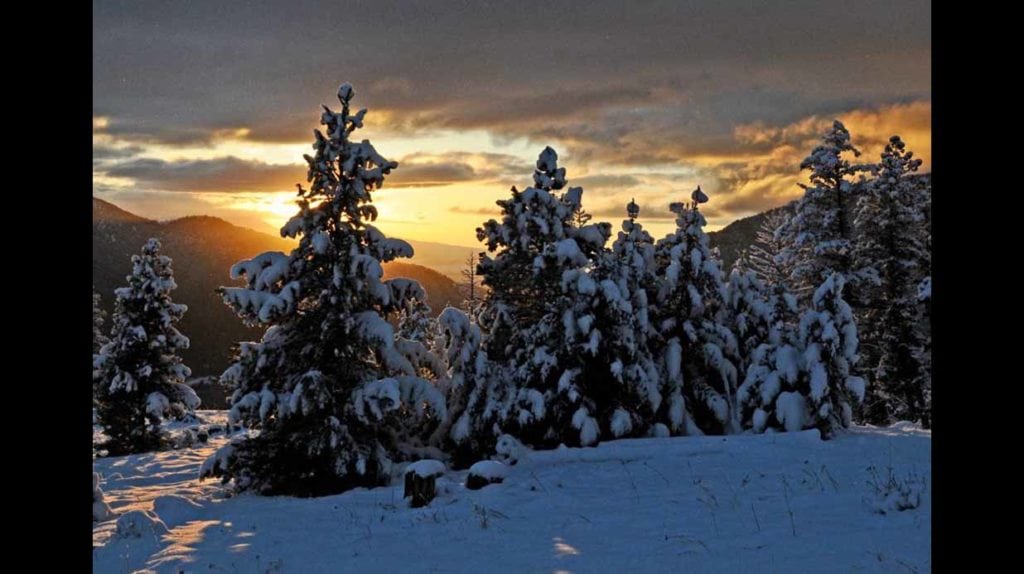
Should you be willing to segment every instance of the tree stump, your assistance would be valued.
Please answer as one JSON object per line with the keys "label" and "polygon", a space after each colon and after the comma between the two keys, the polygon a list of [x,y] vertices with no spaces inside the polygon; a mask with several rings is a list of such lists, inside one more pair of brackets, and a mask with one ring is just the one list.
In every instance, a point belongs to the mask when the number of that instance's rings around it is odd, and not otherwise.
{"label": "tree stump", "polygon": [[442,462],[428,459],[415,462],[406,469],[405,476],[404,498],[410,498],[410,507],[416,508],[428,505],[436,497],[436,479],[443,474],[445,468]]}

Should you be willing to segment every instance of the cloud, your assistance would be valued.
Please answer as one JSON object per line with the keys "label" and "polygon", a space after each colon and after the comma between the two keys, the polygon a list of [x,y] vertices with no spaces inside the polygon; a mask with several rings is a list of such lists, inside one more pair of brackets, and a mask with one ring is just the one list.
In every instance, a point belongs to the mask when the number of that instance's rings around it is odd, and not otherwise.
{"label": "cloud", "polygon": [[[238,150],[263,141],[308,146],[323,103],[337,108],[336,85],[347,80],[356,86],[355,106],[370,108],[361,137],[399,141],[415,136],[444,144],[401,157],[384,190],[423,187],[454,195],[470,184],[506,192],[510,185],[528,186],[535,154],[520,154],[521,145],[557,147],[572,185],[584,185],[592,212],[618,221],[625,202],[635,195],[646,213],[668,219],[661,206],[700,183],[712,199],[703,209],[713,225],[784,203],[801,194],[799,162],[812,148],[827,122],[841,117],[872,162],[890,134],[899,132],[918,156],[930,162],[931,8],[927,1],[863,0],[854,6],[805,0],[782,3],[689,2],[624,5],[620,1],[478,3],[457,12],[435,4],[384,0],[353,0],[343,12],[330,2],[268,2],[255,11],[238,1],[160,6],[124,0],[110,0],[94,6],[94,130],[110,148],[145,150],[122,157],[95,157],[99,175],[125,178],[149,189],[234,192],[290,190],[305,179],[305,167],[261,163],[238,158],[180,157],[202,146],[215,146],[217,155],[249,155]],[[492,151],[516,150],[516,155],[447,150],[443,137],[468,131],[490,135]],[[465,214],[474,207],[439,205],[436,209]],[[285,153],[272,162],[292,161]]]}
{"label": "cloud", "polygon": [[399,160],[399,167],[391,172],[386,181],[385,188],[431,187],[470,182],[486,183],[528,177],[532,174],[532,163],[507,154],[454,151],[456,152],[432,153],[421,152],[408,155]]}
{"label": "cloud", "polygon": [[135,145],[124,146],[120,147],[114,147],[103,145],[94,145],[92,154],[94,160],[107,160],[122,159],[139,155],[145,151],[143,147]]}
{"label": "cloud", "polygon": [[429,187],[447,185],[460,182],[471,181],[477,178],[477,174],[473,167],[465,163],[456,162],[436,163],[423,163],[419,164],[399,162],[399,168],[392,171],[386,181],[386,187],[391,188],[414,187]]}
{"label": "cloud", "polygon": [[138,158],[118,163],[105,169],[103,175],[116,178],[128,178],[150,190],[178,192],[243,192],[280,191],[293,189],[296,183],[305,183],[306,170],[302,166],[292,165],[276,165],[244,160],[234,157],[225,157],[208,160],[182,160],[172,161],[150,158]]}
{"label": "cloud", "polygon": [[[778,124],[827,106],[849,105],[851,98],[868,104],[905,96],[926,96],[930,89],[930,4],[924,0],[893,3],[882,0],[864,0],[855,7],[809,0],[774,4],[662,3],[625,7],[616,0],[597,0],[580,4],[526,0],[512,4],[476,4],[458,11],[404,1],[356,1],[341,13],[331,2],[272,2],[250,11],[245,3],[226,0],[206,6],[165,6],[114,0],[97,5],[94,14],[94,107],[97,115],[109,118],[108,133],[134,141],[192,142],[208,140],[218,131],[246,129],[245,138],[262,141],[306,142],[319,116],[318,104],[338,105],[333,95],[339,82],[349,80],[357,87],[356,105],[369,107],[391,126],[412,133],[444,127],[490,129],[500,133],[526,133],[546,137],[564,131],[623,134],[632,121],[670,121],[668,132],[690,139],[728,135],[733,125],[759,119]],[[604,117],[611,125],[590,122]]]}
{"label": "cloud", "polygon": [[485,207],[473,208],[456,205],[448,208],[449,212],[458,214],[475,215],[479,215],[495,217],[500,214],[500,210],[497,206],[489,207]]}
{"label": "cloud", "polygon": [[811,152],[834,119],[840,119],[850,131],[853,144],[863,152],[859,158],[850,157],[851,161],[875,162],[891,134],[901,135],[918,157],[925,159],[925,171],[930,164],[931,146],[930,120],[931,104],[928,99],[841,111],[834,114],[810,115],[786,124],[772,125],[760,121],[739,125],[734,129],[735,149],[734,154],[698,156],[694,162],[711,197],[710,203],[723,217],[738,218],[779,206],[801,196],[803,192],[798,183],[807,181],[807,174],[799,169],[800,162]]}
{"label": "cloud", "polygon": [[631,175],[591,175],[582,177],[574,178],[569,179],[568,185],[573,186],[580,186],[587,190],[609,188],[630,188],[641,184],[641,180],[637,176]]}

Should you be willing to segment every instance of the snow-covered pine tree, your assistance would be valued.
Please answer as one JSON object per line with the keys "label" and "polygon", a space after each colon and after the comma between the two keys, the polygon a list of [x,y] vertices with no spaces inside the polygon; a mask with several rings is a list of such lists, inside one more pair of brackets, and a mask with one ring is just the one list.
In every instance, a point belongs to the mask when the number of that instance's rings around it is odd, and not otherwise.
{"label": "snow-covered pine tree", "polygon": [[818,428],[824,438],[830,438],[840,429],[848,426],[852,419],[853,409],[863,401],[865,393],[865,381],[854,374],[858,358],[858,341],[857,328],[851,308],[843,299],[844,276],[837,272],[828,277],[816,290],[812,298],[811,307],[802,313],[799,328],[801,356],[801,374],[795,391],[780,393],[776,401],[776,417],[788,431],[811,427]]}
{"label": "snow-covered pine tree", "polygon": [[796,211],[789,225],[785,226],[787,250],[783,260],[793,265],[793,289],[800,297],[805,297],[834,272],[842,273],[848,281],[855,279],[852,273],[851,256],[856,188],[861,182],[851,179],[865,171],[865,166],[851,163],[844,155],[852,153],[856,158],[861,152],[852,145],[849,132],[841,122],[836,120],[823,136],[821,143],[801,162],[800,169],[810,171],[809,184],[799,184],[806,191],[796,206]]}
{"label": "snow-covered pine tree", "polygon": [[[431,308],[426,302],[426,293],[418,283],[411,281],[410,287],[398,314],[398,336],[408,340],[421,342],[429,348],[431,344],[431,340],[437,327]],[[393,279],[391,284],[396,285],[401,281],[410,281],[403,279]]]}
{"label": "snow-covered pine tree", "polygon": [[456,468],[464,468],[492,453],[498,436],[495,426],[504,397],[499,395],[505,387],[494,383],[497,379],[490,377],[490,363],[483,348],[481,331],[478,325],[474,324],[466,313],[456,308],[446,307],[438,318],[440,354],[446,368],[446,375],[443,380],[443,387],[447,400],[449,419],[439,430],[444,435],[439,441],[452,456],[452,465]]}
{"label": "snow-covered pine tree", "polygon": [[650,302],[657,291],[654,258],[654,240],[636,219],[639,214],[639,205],[632,200],[627,206],[627,215],[609,253],[603,255],[593,273],[596,281],[601,288],[593,306],[595,328],[605,335],[598,343],[601,365],[606,371],[599,374],[606,382],[597,389],[598,417],[603,437],[646,436],[656,422],[655,415],[662,403],[660,375],[651,342],[657,335],[649,316]]}
{"label": "snow-covered pine tree", "polygon": [[479,319],[485,335],[486,352],[493,361],[503,362],[515,351],[508,346],[519,323],[529,325],[537,322],[545,311],[544,298],[559,288],[561,279],[554,268],[535,268],[534,263],[547,246],[565,238],[567,228],[571,227],[572,213],[565,214],[567,207],[554,192],[562,189],[566,184],[565,169],[557,167],[557,153],[548,146],[539,156],[534,177],[534,186],[520,191],[513,185],[510,198],[496,201],[501,210],[501,221],[490,219],[476,230],[478,240],[486,244],[488,252],[480,254],[477,272],[482,284],[489,289]]}
{"label": "snow-covered pine tree", "polygon": [[856,219],[857,240],[853,253],[854,263],[863,277],[871,277],[860,288],[861,311],[859,325],[863,363],[871,374],[862,417],[869,423],[883,425],[899,420],[920,420],[927,416],[924,393],[928,378],[926,366],[922,364],[923,332],[917,288],[930,270],[921,268],[930,260],[924,216],[926,199],[925,191],[913,175],[923,162],[913,156],[899,136],[892,136],[885,147],[876,170],[877,174],[858,199]]}
{"label": "snow-covered pine tree", "polygon": [[581,210],[582,188],[574,187],[561,194],[552,193],[565,185],[565,169],[557,166],[557,153],[549,146],[539,155],[534,176],[534,186],[520,192],[513,187],[511,199],[498,201],[503,217],[500,223],[492,219],[476,231],[494,257],[482,255],[479,271],[490,290],[482,316],[502,330],[491,328],[487,350],[492,359],[507,366],[514,388],[508,390],[501,414],[500,428],[534,447],[550,447],[562,442],[575,445],[593,444],[599,436],[595,402],[585,386],[601,384],[583,375],[596,356],[598,342],[602,336],[587,313],[599,288],[588,273],[610,236],[610,225],[602,223],[574,227],[574,215]]}
{"label": "snow-covered pine tree", "polygon": [[394,300],[398,302],[400,308],[397,312],[397,331],[394,345],[397,351],[409,360],[419,376],[430,381],[437,381],[445,376],[446,370],[442,362],[434,352],[439,325],[430,307],[426,302],[427,296],[425,291],[419,283],[413,280],[402,278],[395,278],[388,281]]}
{"label": "snow-covered pine tree", "polygon": [[775,415],[776,399],[781,392],[794,389],[798,380],[800,360],[797,348],[797,329],[799,318],[796,298],[789,288],[792,268],[786,254],[785,232],[791,218],[786,207],[769,211],[759,226],[754,243],[741,257],[730,276],[727,299],[731,320],[730,326],[739,340],[739,386],[737,400],[742,428],[756,432],[782,427]]}
{"label": "snow-covered pine tree", "polygon": [[169,295],[176,287],[169,257],[160,254],[160,241],[151,238],[143,247],[141,254],[132,256],[132,272],[127,277],[128,285],[117,289],[110,339],[94,358],[94,396],[99,421],[109,439],[104,446],[111,455],[142,452],[160,447],[164,441],[160,429],[162,422],[167,418],[179,419],[190,415],[199,405],[198,396],[184,382],[191,370],[182,363],[179,352],[188,348],[189,340],[174,327],[188,309],[185,305],[174,303]]}
{"label": "snow-covered pine tree", "polygon": [[744,268],[745,261],[741,259],[731,273],[727,288],[726,301],[730,327],[738,338],[739,380],[743,382],[738,389],[736,402],[742,427],[757,432],[782,426],[775,416],[776,399],[782,391],[793,391],[799,379],[801,361],[797,347],[796,320],[786,319],[796,314],[795,299],[784,287],[764,285],[754,271]]}
{"label": "snow-covered pine tree", "polygon": [[699,188],[692,193],[692,204],[672,203],[670,209],[676,216],[677,230],[655,243],[655,258],[658,280],[658,293],[653,305],[655,324],[663,344],[657,355],[662,357],[663,402],[658,417],[672,432],[699,433],[730,433],[739,431],[738,411],[735,404],[737,373],[733,359],[737,351],[736,337],[718,316],[725,297],[721,263],[709,247],[709,240],[703,229],[707,222],[697,206],[708,198]]}
{"label": "snow-covered pine tree", "polygon": [[422,344],[398,338],[384,317],[401,309],[408,298],[421,291],[413,280],[383,280],[381,263],[414,254],[408,242],[389,238],[369,223],[377,218],[371,195],[398,164],[381,156],[369,141],[354,141],[351,133],[362,126],[366,109],[352,113],[349,106],[355,90],[347,83],[339,87],[340,113],[325,107],[321,119],[327,134],[315,129],[314,156],[307,156],[309,189],[299,186],[298,213],[281,228],[282,235],[300,240],[292,253],[268,252],[232,266],[231,277],[246,279],[245,287],[222,288],[224,300],[248,323],[270,326],[260,343],[242,343],[237,358],[221,378],[234,384],[230,420],[261,431],[225,447],[202,465],[201,476],[221,476],[241,490],[319,496],[359,486],[373,487],[388,482],[393,461],[421,454],[425,439],[447,414],[442,394],[417,374],[418,365],[430,361]]}
{"label": "snow-covered pine tree", "polygon": [[92,293],[93,311],[93,333],[92,337],[93,343],[93,354],[98,353],[100,348],[107,342],[107,338],[102,331],[104,321],[107,313],[101,307],[101,296],[94,288]]}
{"label": "snow-covered pine tree", "polygon": [[725,295],[720,314],[719,320],[727,325],[735,336],[737,341],[737,349],[735,363],[738,373],[738,380],[743,380],[758,346],[767,343],[777,344],[781,339],[780,329],[775,320],[775,315],[770,293],[765,285],[754,271],[746,267],[746,262],[742,257],[734,265],[725,288]]}

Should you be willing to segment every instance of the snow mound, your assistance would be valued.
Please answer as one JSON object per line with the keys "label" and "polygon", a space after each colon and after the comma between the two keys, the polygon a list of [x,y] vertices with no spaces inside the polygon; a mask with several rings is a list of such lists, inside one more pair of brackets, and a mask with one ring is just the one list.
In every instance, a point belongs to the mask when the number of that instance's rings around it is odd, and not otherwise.
{"label": "snow mound", "polygon": [[428,478],[432,476],[436,477],[442,475],[446,469],[444,463],[438,460],[430,459],[423,459],[410,464],[405,470],[406,474],[414,473],[422,478]]}
{"label": "snow mound", "polygon": [[486,461],[480,461],[472,465],[469,470],[470,473],[481,477],[490,479],[495,478],[505,478],[509,472],[509,467],[503,463],[496,461],[484,460]]}
{"label": "snow mound", "polygon": [[465,486],[473,491],[489,484],[501,483],[508,474],[510,470],[509,466],[499,461],[487,460],[477,462],[470,467]]}
{"label": "snow mound", "polygon": [[152,512],[144,510],[133,510],[124,514],[117,520],[115,533],[114,536],[118,538],[158,538],[169,531],[165,523],[162,521]]}

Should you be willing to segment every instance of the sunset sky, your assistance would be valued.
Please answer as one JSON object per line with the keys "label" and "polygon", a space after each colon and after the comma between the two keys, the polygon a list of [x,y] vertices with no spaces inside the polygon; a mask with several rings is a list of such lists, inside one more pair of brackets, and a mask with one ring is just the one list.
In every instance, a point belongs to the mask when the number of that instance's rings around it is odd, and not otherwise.
{"label": "sunset sky", "polygon": [[294,211],[295,183],[306,183],[304,162],[323,104],[337,108],[336,87],[347,80],[356,88],[355,106],[370,109],[359,137],[370,139],[382,155],[401,163],[375,197],[381,230],[405,238],[476,247],[474,228],[499,213],[493,202],[530,183],[533,162],[546,144],[557,149],[571,185],[584,186],[584,206],[599,219],[618,224],[631,197],[641,204],[641,220],[658,238],[672,228],[668,202],[685,198],[698,183],[712,199],[705,209],[711,230],[799,196],[799,163],[832,118],[843,119],[867,159],[874,160],[888,136],[899,133],[930,169],[931,107],[930,3],[925,1],[661,2],[592,1],[436,2],[349,1],[219,2],[94,2],[94,196],[156,220],[204,213],[273,234]]}

